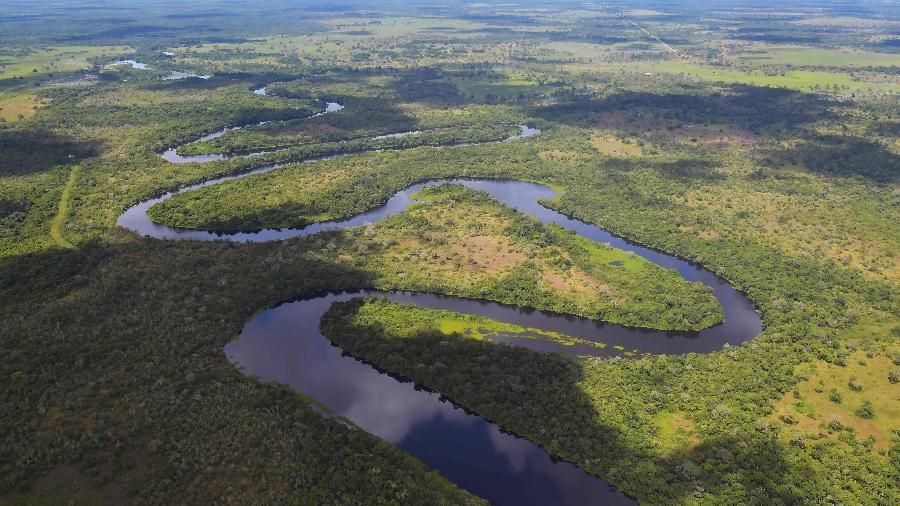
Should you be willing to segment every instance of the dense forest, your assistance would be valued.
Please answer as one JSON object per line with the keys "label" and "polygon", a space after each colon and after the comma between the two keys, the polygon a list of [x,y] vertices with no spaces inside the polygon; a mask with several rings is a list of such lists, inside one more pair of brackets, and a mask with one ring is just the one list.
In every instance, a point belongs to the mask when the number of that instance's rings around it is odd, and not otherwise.
{"label": "dense forest", "polygon": [[[870,2],[725,3],[714,10],[700,2],[629,1],[619,6],[560,2],[436,6],[426,3],[208,2],[0,3],[0,354],[0,504],[110,503],[484,504],[470,489],[297,387],[251,376],[224,353],[257,314],[286,302],[346,290],[410,291],[484,301],[675,333],[717,328],[725,313],[710,288],[645,258],[531,218],[485,194],[456,185],[426,187],[403,212],[372,224],[271,242],[165,240],[140,236],[117,223],[122,213],[145,200],[223,176],[242,176],[163,199],[146,212],[153,222],[183,230],[231,232],[294,228],[358,216],[418,182],[459,177],[538,182],[557,192],[541,205],[707,269],[748,296],[762,319],[763,331],[748,342],[707,353],[578,355],[500,343],[498,336],[602,347],[606,344],[455,311],[364,297],[333,304],[321,320],[321,330],[338,351],[478,415],[646,504],[900,504],[900,129],[900,53],[897,6]],[[522,125],[541,130],[539,135],[517,138]],[[171,149],[187,163],[171,163],[161,156]]]}

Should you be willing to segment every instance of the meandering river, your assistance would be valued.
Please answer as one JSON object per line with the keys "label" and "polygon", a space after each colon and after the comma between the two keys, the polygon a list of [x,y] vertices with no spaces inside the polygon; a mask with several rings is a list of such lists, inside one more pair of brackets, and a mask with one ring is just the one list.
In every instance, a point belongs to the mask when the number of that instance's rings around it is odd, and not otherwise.
{"label": "meandering river", "polygon": [[[306,227],[225,234],[199,230],[184,230],[154,223],[146,215],[148,208],[177,194],[245,176],[279,169],[287,164],[263,165],[249,172],[228,176],[181,188],[132,206],[119,217],[119,224],[141,235],[164,239],[255,241],[273,241],[373,223],[403,211],[413,200],[412,195],[428,185],[454,183],[487,193],[497,200],[544,223],[552,222],[594,241],[605,242],[680,273],[685,280],[708,284],[726,314],[722,323],[698,332],[668,332],[628,327],[493,303],[422,293],[368,291],[333,293],[284,304],[257,314],[245,325],[239,339],[226,345],[226,356],[248,373],[286,384],[316,399],[333,412],[403,449],[459,486],[496,504],[522,505],[527,504],[633,504],[632,500],[597,478],[568,463],[555,460],[534,443],[505,432],[491,422],[466,411],[434,393],[398,379],[342,353],[319,330],[319,320],[334,302],[361,296],[376,296],[421,306],[481,315],[501,321],[557,332],[607,344],[605,348],[586,345],[565,346],[557,342],[513,337],[499,340],[540,350],[591,355],[620,354],[622,350],[656,354],[707,353],[754,338],[762,329],[760,317],[747,297],[723,280],[698,265],[622,239],[601,228],[557,213],[539,202],[556,198],[555,190],[543,185],[520,181],[473,179],[446,179],[423,182],[398,191],[381,206],[348,219],[315,224]],[[224,159],[229,155],[179,156],[173,147],[161,156],[175,163],[206,162]],[[519,141],[540,132],[522,125],[522,133],[503,142]],[[342,107],[331,102],[322,114],[337,112]],[[223,129],[194,142],[216,138],[230,129]],[[265,87],[254,91],[264,96]]]}

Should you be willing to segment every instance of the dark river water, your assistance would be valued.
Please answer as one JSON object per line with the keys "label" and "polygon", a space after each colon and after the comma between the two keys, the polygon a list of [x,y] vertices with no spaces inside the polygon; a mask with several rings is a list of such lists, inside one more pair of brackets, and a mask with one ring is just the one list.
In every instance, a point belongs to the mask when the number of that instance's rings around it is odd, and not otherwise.
{"label": "dark river water", "polygon": [[[426,186],[453,182],[488,194],[506,205],[546,223],[554,222],[585,237],[632,252],[664,267],[675,269],[687,280],[709,285],[725,312],[724,322],[698,332],[676,332],[639,329],[500,304],[422,293],[367,291],[331,294],[283,304],[256,314],[245,326],[239,338],[225,346],[226,356],[246,372],[267,381],[279,381],[318,400],[330,410],[403,449],[461,487],[498,505],[572,505],[635,504],[632,499],[569,463],[554,460],[539,445],[502,431],[499,427],[433,393],[396,378],[342,353],[319,330],[319,320],[334,302],[361,296],[377,296],[425,307],[486,316],[501,321],[558,332],[609,345],[605,349],[587,345],[565,346],[555,342],[511,337],[504,341],[540,350],[593,355],[620,355],[615,346],[639,353],[671,354],[712,352],[728,344],[737,345],[757,336],[762,329],[760,316],[746,296],[710,272],[685,260],[626,241],[598,227],[568,217],[539,204],[556,196],[554,189],[531,182],[500,180],[450,179],[421,183],[394,193],[384,205],[346,220],[320,223],[303,228],[227,234],[178,229],[154,223],[145,215],[149,207],[176,194],[243,176],[225,177],[186,187],[135,205],[120,216],[118,223],[138,234],[163,239],[273,241],[373,223],[403,211],[413,200],[411,196]],[[521,135],[506,139],[513,142],[540,132],[523,126]],[[259,173],[279,169],[282,165],[267,165],[250,172]]]}

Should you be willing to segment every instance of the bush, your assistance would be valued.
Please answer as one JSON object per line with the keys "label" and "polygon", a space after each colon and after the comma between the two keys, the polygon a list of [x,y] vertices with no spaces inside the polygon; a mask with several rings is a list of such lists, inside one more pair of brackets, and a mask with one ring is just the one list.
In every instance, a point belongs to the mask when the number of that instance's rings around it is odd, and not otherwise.
{"label": "bush", "polygon": [[832,389],[829,394],[829,399],[833,402],[838,404],[842,403],[842,395],[836,389]]}
{"label": "bush", "polygon": [[874,418],[874,409],[870,401],[865,401],[854,413],[861,418],[870,419]]}

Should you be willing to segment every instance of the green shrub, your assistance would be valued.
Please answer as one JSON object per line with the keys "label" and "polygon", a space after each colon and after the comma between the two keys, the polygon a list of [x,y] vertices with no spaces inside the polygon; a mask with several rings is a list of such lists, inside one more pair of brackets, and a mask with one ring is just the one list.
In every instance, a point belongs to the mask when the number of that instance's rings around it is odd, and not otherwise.
{"label": "green shrub", "polygon": [[832,389],[829,393],[829,399],[833,402],[838,404],[842,403],[842,395],[836,389]]}
{"label": "green shrub", "polygon": [[870,401],[865,401],[855,412],[856,415],[862,418],[867,419],[871,419],[875,417],[874,409]]}

